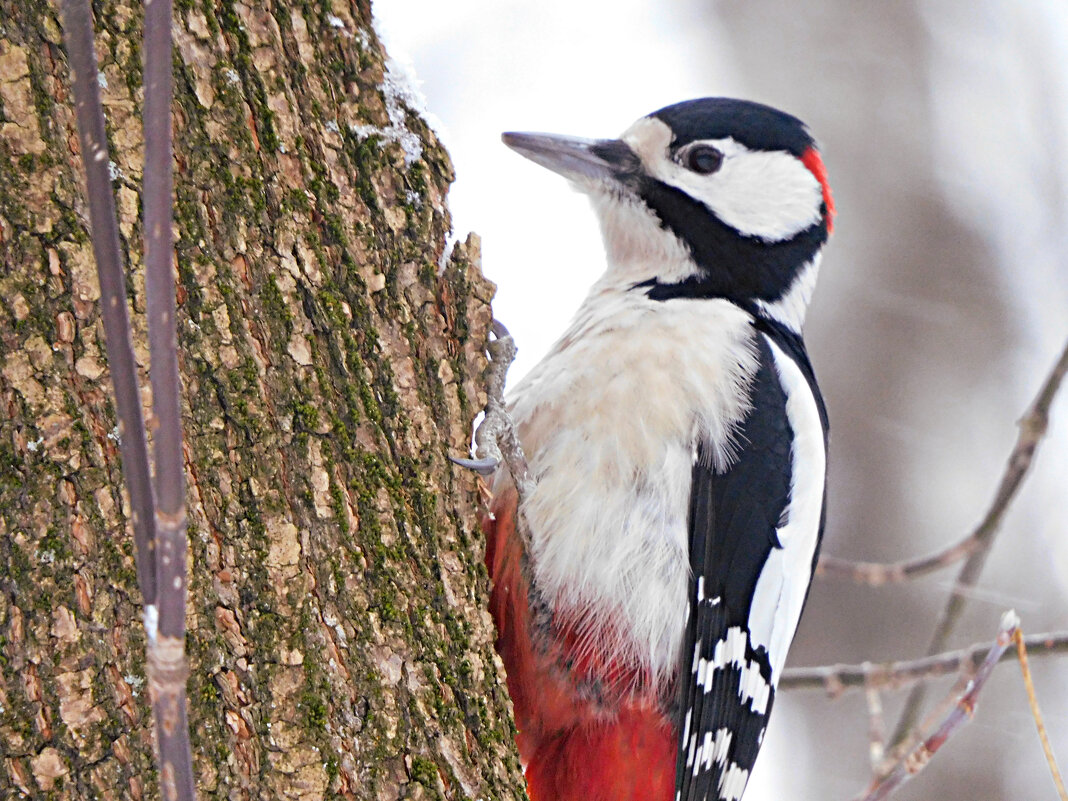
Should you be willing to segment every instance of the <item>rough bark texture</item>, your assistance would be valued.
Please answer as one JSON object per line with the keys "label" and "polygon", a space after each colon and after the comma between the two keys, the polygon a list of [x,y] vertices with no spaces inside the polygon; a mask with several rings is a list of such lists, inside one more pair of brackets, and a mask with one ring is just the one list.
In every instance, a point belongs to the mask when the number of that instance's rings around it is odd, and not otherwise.
{"label": "rough bark texture", "polygon": [[[483,402],[480,377],[493,288],[480,274],[477,241],[469,241],[439,270],[449,218],[443,201],[452,172],[447,156],[387,71],[366,0],[245,5],[227,0],[176,2],[176,253],[191,536],[190,697],[195,761],[202,798],[519,798],[523,794],[508,708],[483,601],[486,590],[474,479],[445,461],[466,449],[472,418]],[[116,442],[64,51],[56,5],[45,0],[0,0],[0,679],[0,797],[137,798],[156,796],[144,680],[143,632]],[[139,247],[141,11],[132,0],[96,2],[97,44],[123,233],[130,265],[139,358],[145,366]]]}

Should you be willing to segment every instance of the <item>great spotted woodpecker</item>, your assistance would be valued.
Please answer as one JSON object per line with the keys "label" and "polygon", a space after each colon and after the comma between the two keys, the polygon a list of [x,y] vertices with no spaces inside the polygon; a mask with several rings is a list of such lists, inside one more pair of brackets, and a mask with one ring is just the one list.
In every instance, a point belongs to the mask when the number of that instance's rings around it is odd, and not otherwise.
{"label": "great spotted woodpecker", "polygon": [[516,492],[506,470],[497,470],[491,514],[485,523],[494,615],[532,801],[690,801],[741,798],[765,732],[777,685],[808,591],[824,523],[827,417],[800,334],[824,245],[832,228],[834,207],[824,166],[806,126],[788,114],[751,102],[714,97],[668,106],[637,121],[618,140],[590,140],[539,134],[504,133],[506,145],[564,177],[591,199],[602,229],[608,266],[550,353],[509,394],[508,402],[535,484],[522,505],[530,536],[526,546],[517,533]]}

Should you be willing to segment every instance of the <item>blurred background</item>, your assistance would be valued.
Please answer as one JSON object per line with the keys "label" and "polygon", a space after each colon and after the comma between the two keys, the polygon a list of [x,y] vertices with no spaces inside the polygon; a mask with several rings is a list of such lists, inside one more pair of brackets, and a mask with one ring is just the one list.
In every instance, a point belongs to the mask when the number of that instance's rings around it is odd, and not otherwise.
{"label": "blurred background", "polygon": [[[1062,0],[859,3],[854,0],[617,0],[613,2],[486,0],[376,0],[375,12],[391,55],[414,64],[435,123],[456,164],[457,180],[450,199],[457,237],[474,230],[483,236],[484,271],[500,286],[494,308],[521,347],[512,380],[532,366],[560,332],[604,263],[597,228],[585,201],[555,176],[508,151],[498,140],[504,129],[614,137],[638,117],[669,103],[705,95],[739,96],[771,104],[803,118],[821,143],[839,211],[805,334],[833,421],[827,554],[864,560],[894,560],[925,554],[964,536],[986,511],[1016,436],[1016,424],[1068,337],[1068,76],[1068,6]],[[1068,628],[1068,392],[1054,406],[1052,427],[949,645],[957,647],[992,638],[1003,609],[1016,608],[1028,633]],[[789,663],[794,666],[910,658],[924,653],[957,573],[956,566],[915,583],[875,588],[817,579]],[[868,718],[863,694],[831,700],[819,691],[782,693],[747,799],[851,799],[868,781]],[[1053,798],[1054,793],[1015,664],[1005,664],[984,691],[976,717],[898,797],[954,799]],[[1054,751],[1068,764],[1068,656],[1032,660]],[[887,722],[892,727],[905,693],[884,693]],[[948,692],[945,679],[932,685],[929,705]]]}

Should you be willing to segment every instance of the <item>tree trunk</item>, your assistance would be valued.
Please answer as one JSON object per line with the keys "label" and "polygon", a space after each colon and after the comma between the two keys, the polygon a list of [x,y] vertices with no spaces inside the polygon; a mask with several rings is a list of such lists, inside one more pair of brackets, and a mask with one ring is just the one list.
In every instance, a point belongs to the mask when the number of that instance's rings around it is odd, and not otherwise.
{"label": "tree trunk", "polygon": [[[247,5],[226,0],[176,1],[176,252],[190,526],[189,694],[194,758],[202,798],[522,798],[509,709],[483,603],[486,592],[475,480],[445,458],[466,451],[472,418],[483,405],[481,375],[493,287],[480,274],[477,239],[458,247],[441,268],[449,219],[444,200],[451,173],[448,157],[387,67],[364,0]],[[56,5],[42,0],[0,0],[0,404],[0,796],[149,799],[157,796],[144,676],[144,639],[118,451],[66,61]],[[140,7],[130,0],[96,2],[97,45],[122,231],[127,251],[139,359],[147,367],[140,266]]]}

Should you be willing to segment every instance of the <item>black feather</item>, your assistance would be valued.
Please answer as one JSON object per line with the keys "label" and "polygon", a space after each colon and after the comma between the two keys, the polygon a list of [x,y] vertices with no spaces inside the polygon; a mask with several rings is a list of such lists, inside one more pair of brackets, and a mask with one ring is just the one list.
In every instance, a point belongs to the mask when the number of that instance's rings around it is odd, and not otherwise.
{"label": "black feather", "polygon": [[753,150],[784,150],[799,157],[815,143],[803,123],[796,117],[763,104],[731,98],[701,98],[671,105],[649,115],[663,121],[674,133],[673,145],[678,147],[695,140],[732,138]]}
{"label": "black feather", "polygon": [[[774,698],[769,655],[763,646],[755,649],[749,638],[748,617],[758,578],[772,548],[781,547],[776,532],[790,499],[793,436],[786,410],[786,394],[780,382],[770,345],[764,335],[756,334],[760,364],[749,385],[750,410],[737,431],[737,455],[727,470],[717,473],[708,454],[709,444],[701,444],[693,470],[689,519],[692,582],[690,615],[680,665],[680,734],[676,773],[677,798],[683,801],[719,799],[722,780],[732,764],[748,773],[752,772]],[[769,691],[767,707],[759,711],[739,692],[744,670],[734,664],[704,673],[702,686],[695,668],[699,660],[714,660],[716,645],[744,637],[745,662],[757,670]],[[725,760],[697,765],[701,746],[709,735],[714,741],[720,728],[732,734]],[[799,338],[786,353],[795,359],[794,347],[804,353]]]}

